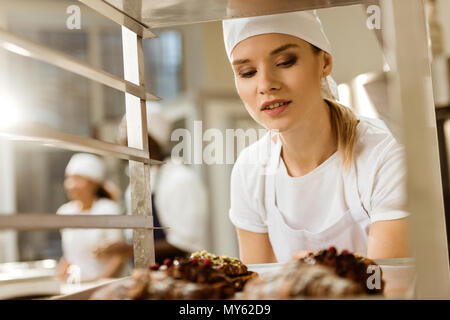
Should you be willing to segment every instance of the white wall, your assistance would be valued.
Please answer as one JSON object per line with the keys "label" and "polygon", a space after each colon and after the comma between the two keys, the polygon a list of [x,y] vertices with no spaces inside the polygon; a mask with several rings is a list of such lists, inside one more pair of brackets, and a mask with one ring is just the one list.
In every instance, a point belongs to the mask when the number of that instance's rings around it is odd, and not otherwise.
{"label": "white wall", "polygon": [[232,70],[229,64],[224,47],[221,22],[209,22],[184,26],[179,29],[183,32],[184,48],[184,60],[183,62],[185,85],[186,90],[203,91],[209,91],[230,92],[235,90]]}
{"label": "white wall", "polygon": [[337,7],[329,9],[322,9],[317,11],[318,15],[322,22],[326,33],[332,46],[334,63],[333,71],[332,75],[337,83],[348,82],[361,73],[374,72],[381,72],[383,69],[383,58],[382,51],[374,32],[366,27],[367,16],[362,6],[358,5],[343,7]]}
{"label": "white wall", "polygon": [[437,0],[436,5],[439,20],[440,20],[443,33],[443,37],[444,47],[445,54],[450,56],[450,1],[448,0]]}

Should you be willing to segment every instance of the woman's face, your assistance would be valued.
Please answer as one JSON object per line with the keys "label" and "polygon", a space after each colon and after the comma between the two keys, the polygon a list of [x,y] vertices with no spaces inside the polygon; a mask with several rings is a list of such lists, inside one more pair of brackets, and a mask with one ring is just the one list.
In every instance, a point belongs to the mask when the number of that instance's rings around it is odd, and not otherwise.
{"label": "woman's face", "polygon": [[332,63],[331,56],[323,51],[318,54],[313,51],[313,47],[305,41],[291,35],[272,33],[250,37],[239,43],[233,50],[231,56],[236,88],[248,111],[254,120],[266,128],[273,130],[286,131],[302,125],[306,121],[311,120],[314,114],[315,107],[322,102],[320,83],[320,78],[331,73]]}
{"label": "woman's face", "polygon": [[88,201],[93,199],[99,187],[99,185],[95,182],[82,176],[75,175],[67,176],[64,182],[64,187],[66,191],[67,195],[70,200],[80,201],[83,202]]}

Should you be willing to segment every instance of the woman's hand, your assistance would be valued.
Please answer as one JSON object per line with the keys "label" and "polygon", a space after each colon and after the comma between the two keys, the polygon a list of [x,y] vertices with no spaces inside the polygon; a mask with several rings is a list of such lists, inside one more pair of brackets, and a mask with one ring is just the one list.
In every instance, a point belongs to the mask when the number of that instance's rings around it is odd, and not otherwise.
{"label": "woman's hand", "polygon": [[306,250],[302,250],[300,251],[295,251],[292,256],[292,261],[295,261],[303,258],[307,256],[311,253],[313,253],[313,251]]}
{"label": "woman's hand", "polygon": [[132,245],[125,242],[115,242],[102,246],[98,246],[93,252],[98,259],[106,259],[114,255],[121,255],[127,258],[130,258],[133,254],[133,247]]}
{"label": "woman's hand", "polygon": [[57,270],[58,270],[58,272],[57,277],[58,277],[60,281],[64,281],[67,279],[68,275],[68,270],[70,266],[70,263],[63,257],[62,257],[59,262]]}
{"label": "woman's hand", "polygon": [[123,266],[127,261],[129,259],[127,259],[122,255],[114,255],[107,258],[107,265],[106,269],[103,273],[98,279],[111,278],[113,278],[119,276],[120,272],[121,271]]}
{"label": "woman's hand", "polygon": [[92,251],[98,259],[106,262],[107,264],[106,268],[102,275],[97,279],[108,278],[118,277],[123,267],[133,255],[133,246],[125,242],[114,242],[103,246],[99,246]]}

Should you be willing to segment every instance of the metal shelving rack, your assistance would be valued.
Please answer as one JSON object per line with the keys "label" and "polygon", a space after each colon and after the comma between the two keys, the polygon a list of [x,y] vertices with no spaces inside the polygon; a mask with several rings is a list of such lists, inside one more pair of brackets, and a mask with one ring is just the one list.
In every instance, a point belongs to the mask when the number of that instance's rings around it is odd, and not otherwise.
{"label": "metal shelving rack", "polygon": [[151,28],[209,21],[238,17],[362,4],[366,5],[375,4],[381,8],[383,30],[375,30],[390,64],[389,85],[390,100],[394,117],[398,122],[403,124],[403,133],[406,149],[408,172],[407,179],[408,209],[411,214],[411,240],[417,273],[416,298],[450,298],[450,278],[447,241],[441,184],[435,113],[431,83],[430,56],[428,46],[428,38],[423,0],[291,0],[269,1],[181,0],[168,2],[153,0],[79,0],[83,3],[122,26],[122,35],[125,76],[121,79],[61,53],[36,44],[0,29],[0,43],[11,43],[28,51],[32,58],[39,59],[116,89],[125,92],[129,145],[125,147],[42,128],[18,128],[2,130],[1,134],[54,144],[67,149],[90,152],[102,155],[110,155],[129,160],[132,198],[132,216],[111,216],[45,217],[33,215],[20,216],[1,216],[0,229],[37,229],[69,227],[74,228],[134,228],[135,267],[147,267],[154,259],[154,250],[149,167],[153,162],[148,151],[145,100],[159,100],[156,96],[146,92],[143,74],[144,59],[142,45],[143,39],[156,37]]}
{"label": "metal shelving rack", "polygon": [[66,228],[134,228],[134,254],[136,267],[148,267],[155,259],[154,253],[153,222],[151,200],[151,190],[148,182],[150,178],[149,171],[150,165],[162,162],[150,159],[148,147],[147,128],[146,101],[158,101],[160,98],[146,91],[144,80],[143,48],[142,44],[143,38],[153,38],[158,37],[147,28],[102,1],[81,1],[122,25],[122,31],[124,58],[124,79],[87,64],[68,55],[20,37],[0,28],[0,45],[7,47],[21,48],[21,52],[32,58],[48,63],[125,93],[126,103],[126,113],[128,129],[128,147],[67,133],[37,125],[18,126],[2,128],[0,134],[13,139],[28,140],[80,152],[88,152],[104,156],[111,156],[130,161],[130,176],[132,200],[132,216],[101,215],[97,216],[84,215],[60,216],[44,214],[10,215],[0,217],[0,229],[29,230],[57,229]]}

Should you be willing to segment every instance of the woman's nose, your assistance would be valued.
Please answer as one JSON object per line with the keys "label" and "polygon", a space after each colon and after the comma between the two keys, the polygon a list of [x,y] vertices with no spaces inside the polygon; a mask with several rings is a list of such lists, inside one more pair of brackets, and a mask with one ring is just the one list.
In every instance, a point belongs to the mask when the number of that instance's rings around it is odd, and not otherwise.
{"label": "woman's nose", "polygon": [[280,83],[276,78],[274,74],[270,70],[267,70],[259,72],[258,91],[261,94],[266,94],[280,89]]}

